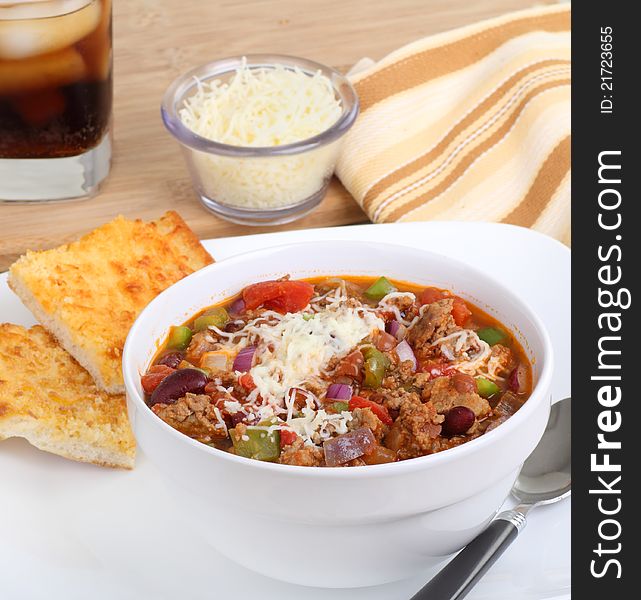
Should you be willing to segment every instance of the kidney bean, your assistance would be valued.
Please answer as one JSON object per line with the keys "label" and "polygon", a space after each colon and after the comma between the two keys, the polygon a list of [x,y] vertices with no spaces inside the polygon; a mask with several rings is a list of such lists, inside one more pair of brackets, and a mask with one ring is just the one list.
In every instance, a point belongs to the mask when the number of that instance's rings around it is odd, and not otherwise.
{"label": "kidney bean", "polygon": [[184,357],[184,353],[180,352],[170,352],[159,359],[157,364],[162,365],[167,365],[175,370],[182,361]]}
{"label": "kidney bean", "polygon": [[476,392],[477,388],[476,383],[473,377],[465,373],[457,372],[452,377],[452,381],[453,385],[457,392],[461,393],[461,394],[465,393]]}
{"label": "kidney bean", "polygon": [[380,331],[377,336],[375,342],[376,348],[382,352],[387,352],[395,348],[399,341],[392,335],[386,332]]}
{"label": "kidney bean", "polygon": [[178,370],[164,378],[162,382],[158,385],[152,394],[148,404],[152,406],[159,403],[170,404],[176,401],[187,393],[202,393],[207,383],[207,376],[200,370],[187,368]]}
{"label": "kidney bean", "polygon": [[463,406],[456,406],[449,410],[445,415],[445,419],[443,423],[443,431],[449,435],[460,435],[465,433],[475,423],[475,413],[470,409]]}

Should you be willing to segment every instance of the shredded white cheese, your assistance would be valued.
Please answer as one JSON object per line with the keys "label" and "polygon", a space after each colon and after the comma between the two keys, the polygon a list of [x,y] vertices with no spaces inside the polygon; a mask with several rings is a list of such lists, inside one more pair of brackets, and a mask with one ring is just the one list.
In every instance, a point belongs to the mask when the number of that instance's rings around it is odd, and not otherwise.
{"label": "shredded white cheese", "polygon": [[434,341],[430,346],[438,346],[443,356],[453,363],[452,367],[462,372],[472,375],[477,375],[485,372],[487,363],[491,355],[491,350],[489,345],[484,341],[480,339],[475,331],[468,329],[463,329],[442,337]]}
{"label": "shredded white cheese", "polygon": [[323,367],[333,358],[345,355],[359,342],[371,334],[375,329],[384,330],[384,321],[374,314],[345,306],[329,307],[315,314],[314,318],[306,319],[304,313],[288,313],[276,324],[263,324],[256,326],[256,333],[262,342],[257,353],[256,363],[250,372],[262,398],[272,400],[282,406],[289,388],[302,386],[304,382],[320,374]]}
{"label": "shredded white cheese", "polygon": [[[281,421],[269,426],[255,425],[251,427],[271,431],[284,428],[296,432],[306,445],[321,445],[325,440],[348,431],[347,425],[352,418],[348,410],[336,415],[319,408],[328,383],[325,372],[332,359],[339,359],[350,353],[356,346],[375,332],[384,330],[385,323],[372,307],[365,306],[347,296],[344,284],[324,294],[315,297],[302,312],[283,314],[266,310],[250,321],[238,332],[230,334],[212,326],[211,331],[219,337],[218,344],[222,348],[236,353],[248,345],[255,345],[254,365],[249,371],[256,387],[249,393],[242,404],[232,397],[233,387],[226,387],[216,380],[218,390],[227,396],[223,404],[229,413],[241,412],[251,418],[255,424],[278,417]],[[299,402],[303,396],[305,404],[301,409]]]}
{"label": "shredded white cheese", "polygon": [[416,297],[414,293],[410,292],[397,292],[390,292],[380,300],[378,306],[379,308],[393,312],[396,320],[403,325],[407,327],[414,324],[418,319],[415,317],[411,322],[402,316],[398,307],[395,301],[399,299],[406,299],[413,303],[416,301]]}
{"label": "shredded white cheese", "polygon": [[[245,61],[229,82],[224,84],[219,80],[198,83],[196,93],[186,99],[179,115],[182,122],[195,133],[210,140],[238,147],[274,147],[309,139],[329,129],[340,117],[342,110],[330,80],[319,72],[310,75],[298,69],[290,69],[280,65],[267,68],[249,68]],[[194,152],[191,156],[202,181],[205,194],[221,203],[244,208],[276,208],[297,203],[320,191],[333,169],[339,145],[335,142],[308,152],[284,156],[237,158]]]}
{"label": "shredded white cheese", "polygon": [[347,433],[348,429],[348,424],[353,418],[350,412],[345,411],[338,414],[331,414],[322,409],[315,411],[305,406],[301,411],[304,416],[292,419],[287,422],[288,428],[297,433],[303,440],[306,445],[318,445],[336,435]]}

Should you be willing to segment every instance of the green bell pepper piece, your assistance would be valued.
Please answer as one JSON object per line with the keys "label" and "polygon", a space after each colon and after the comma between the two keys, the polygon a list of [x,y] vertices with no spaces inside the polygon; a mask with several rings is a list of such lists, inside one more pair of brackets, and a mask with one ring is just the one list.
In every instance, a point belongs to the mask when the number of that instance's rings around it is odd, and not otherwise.
{"label": "green bell pepper piece", "polygon": [[203,330],[212,325],[218,328],[222,328],[230,319],[229,315],[225,309],[221,307],[217,307],[207,311],[194,320],[194,330],[198,332]]}
{"label": "green bell pepper piece", "polygon": [[371,389],[376,389],[380,387],[386,370],[390,363],[388,357],[372,346],[367,346],[361,350],[365,359],[364,366],[364,373],[363,386]]}
{"label": "green bell pepper piece", "polygon": [[490,398],[500,391],[500,388],[493,382],[485,378],[481,377],[477,377],[476,382],[478,394],[482,397],[487,399]]}
{"label": "green bell pepper piece", "polygon": [[479,338],[487,343],[491,346],[497,344],[506,339],[507,336],[505,332],[497,328],[491,327],[487,327],[481,329],[476,332]]}
{"label": "green bell pepper piece", "polygon": [[385,296],[390,293],[396,291],[396,289],[392,284],[385,276],[380,277],[371,285],[365,290],[364,295],[368,298],[372,300],[381,300]]}
{"label": "green bell pepper piece", "polygon": [[[248,426],[243,435],[238,435],[235,429],[230,430],[230,435],[236,454],[248,458],[271,462],[276,461],[280,455],[280,432],[276,430],[270,433],[266,430],[257,428],[252,426]],[[261,422],[259,426],[268,426],[274,424],[270,422]]]}
{"label": "green bell pepper piece", "polygon": [[167,349],[184,350],[189,346],[192,336],[192,332],[190,328],[186,326],[173,326],[170,330],[167,343]]}
{"label": "green bell pepper piece", "polygon": [[341,401],[337,401],[333,403],[332,403],[331,407],[334,412],[339,413],[346,411],[349,411],[349,404],[346,402]]}

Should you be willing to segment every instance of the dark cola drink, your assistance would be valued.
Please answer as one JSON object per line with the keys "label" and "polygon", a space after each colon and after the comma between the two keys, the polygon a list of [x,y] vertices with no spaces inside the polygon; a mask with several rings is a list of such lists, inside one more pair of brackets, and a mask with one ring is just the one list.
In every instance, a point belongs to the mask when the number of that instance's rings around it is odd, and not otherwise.
{"label": "dark cola drink", "polygon": [[0,200],[28,201],[66,199],[92,195],[109,171],[111,148],[110,132],[112,91],[111,0],[0,0]]}

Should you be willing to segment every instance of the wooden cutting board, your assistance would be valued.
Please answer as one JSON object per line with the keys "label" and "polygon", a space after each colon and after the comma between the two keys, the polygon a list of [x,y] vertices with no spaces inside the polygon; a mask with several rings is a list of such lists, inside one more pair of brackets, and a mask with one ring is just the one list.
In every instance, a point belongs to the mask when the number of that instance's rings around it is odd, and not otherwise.
{"label": "wooden cutting board", "polygon": [[378,59],[400,46],[424,36],[532,5],[532,0],[374,0],[319,0],[304,2],[297,0],[123,0],[114,2],[114,142],[113,169],[98,196],[88,200],[41,204],[0,204],[0,272],[27,249],[43,249],[67,242],[120,214],[152,220],[170,208],[177,210],[201,238],[249,234],[263,231],[328,226],[366,222],[366,216],[337,181],[333,181],[326,198],[312,214],[294,223],[274,228],[240,226],[222,221],[201,207],[194,194],[177,144],[165,131],[159,116],[160,100],[167,85],[181,73],[193,66],[228,55],[266,52],[299,55],[330,65],[351,65],[364,56]]}

